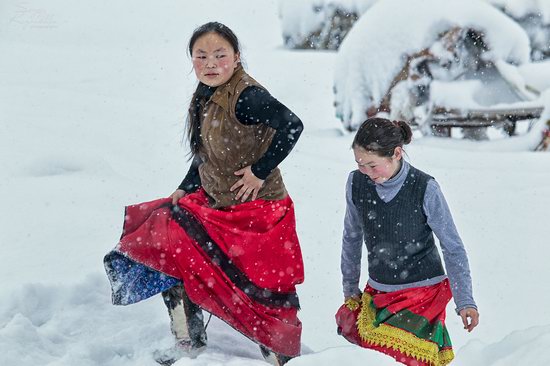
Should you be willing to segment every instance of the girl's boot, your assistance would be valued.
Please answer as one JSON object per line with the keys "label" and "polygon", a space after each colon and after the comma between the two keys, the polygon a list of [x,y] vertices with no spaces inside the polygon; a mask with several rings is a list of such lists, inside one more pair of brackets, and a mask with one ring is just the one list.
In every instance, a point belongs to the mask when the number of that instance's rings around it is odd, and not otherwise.
{"label": "girl's boot", "polygon": [[267,362],[275,366],[281,366],[288,362],[288,361],[294,357],[291,357],[275,353],[260,345],[260,348],[262,355]]}
{"label": "girl's boot", "polygon": [[171,365],[179,359],[183,357],[197,357],[206,347],[207,340],[202,311],[198,306],[190,301],[181,283],[161,293],[162,294],[164,302],[167,307],[170,318],[170,326],[172,333],[176,338],[176,342],[174,346],[168,349],[155,354],[155,358],[157,362],[163,365]]}

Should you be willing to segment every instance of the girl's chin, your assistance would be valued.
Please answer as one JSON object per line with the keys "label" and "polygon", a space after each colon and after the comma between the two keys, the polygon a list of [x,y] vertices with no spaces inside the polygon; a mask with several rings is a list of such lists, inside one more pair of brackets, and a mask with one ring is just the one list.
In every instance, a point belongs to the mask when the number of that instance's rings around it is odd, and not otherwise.
{"label": "girl's chin", "polygon": [[218,86],[218,84],[215,80],[209,79],[203,80],[205,79],[201,80],[202,82],[208,86],[213,87]]}
{"label": "girl's chin", "polygon": [[202,83],[207,85],[211,87],[216,87],[221,85],[228,81],[230,79],[224,80],[224,79],[219,77],[211,78],[207,78],[205,77],[200,80]]}
{"label": "girl's chin", "polygon": [[376,183],[382,183],[386,181],[387,181],[387,179],[383,177],[379,177],[375,178],[371,178],[371,180],[372,180]]}

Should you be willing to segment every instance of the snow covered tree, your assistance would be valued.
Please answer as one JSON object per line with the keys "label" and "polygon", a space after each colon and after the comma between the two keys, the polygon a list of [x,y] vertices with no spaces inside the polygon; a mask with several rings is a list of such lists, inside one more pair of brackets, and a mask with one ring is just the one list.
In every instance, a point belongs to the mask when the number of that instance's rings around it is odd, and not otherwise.
{"label": "snow covered tree", "polygon": [[485,0],[491,3],[512,18],[525,29],[529,37],[531,44],[531,59],[534,61],[540,61],[544,59],[550,58],[550,2],[546,0]]}
{"label": "snow covered tree", "polygon": [[359,17],[363,13],[378,0],[306,0],[302,1],[288,0],[280,0],[279,12],[282,24],[284,41],[287,48],[302,49],[320,49],[337,50],[347,34]]}

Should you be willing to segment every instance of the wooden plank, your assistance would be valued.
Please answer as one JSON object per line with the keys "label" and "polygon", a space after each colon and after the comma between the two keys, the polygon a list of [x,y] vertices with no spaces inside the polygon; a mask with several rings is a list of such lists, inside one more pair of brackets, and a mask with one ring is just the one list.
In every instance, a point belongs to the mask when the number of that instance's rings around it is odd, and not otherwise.
{"label": "wooden plank", "polygon": [[542,107],[524,107],[526,108],[504,109],[467,109],[463,110],[459,109],[453,109],[435,108],[432,117],[433,119],[444,120],[448,119],[459,120],[473,119],[496,120],[512,118],[513,119],[522,119],[539,118],[544,108]]}
{"label": "wooden plank", "polygon": [[485,120],[459,120],[461,121],[453,120],[435,120],[430,123],[431,126],[438,127],[488,127],[500,122],[489,121]]}
{"label": "wooden plank", "polygon": [[467,110],[451,109],[447,109],[440,107],[436,107],[433,112],[430,125],[434,126],[447,127],[488,127],[500,122],[516,122],[522,120],[540,118],[544,107],[531,107],[507,109],[471,109]]}

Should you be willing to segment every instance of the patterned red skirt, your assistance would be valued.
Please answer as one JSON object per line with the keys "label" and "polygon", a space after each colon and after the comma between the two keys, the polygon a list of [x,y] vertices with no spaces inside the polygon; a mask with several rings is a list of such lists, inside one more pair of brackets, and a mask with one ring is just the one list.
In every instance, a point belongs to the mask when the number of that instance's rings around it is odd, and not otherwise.
{"label": "patterned red skirt", "polygon": [[[126,304],[141,300],[143,295],[136,300],[128,293],[121,295],[122,290],[133,292],[131,284],[154,281],[160,287],[152,292],[157,292],[170,285],[176,280],[182,281],[190,300],[205,310],[217,316],[249,338],[277,353],[289,356],[297,356],[300,352],[301,324],[297,316],[299,305],[295,285],[303,282],[304,277],[302,257],[295,228],[294,206],[290,197],[277,201],[257,200],[221,209],[210,209],[206,193],[202,189],[181,199],[176,206],[171,206],[171,199],[162,199],[127,207],[123,232],[120,242],[114,251],[107,255],[105,261],[113,292],[113,303]],[[129,266],[118,260],[121,256],[148,269],[128,271]],[[166,277],[159,279],[156,273],[161,273]],[[145,297],[152,295],[150,290]]]}
{"label": "patterned red skirt", "polygon": [[376,350],[391,356],[397,361],[410,366],[440,366],[449,364],[454,357],[452,346],[445,324],[445,309],[452,296],[447,279],[435,285],[408,289],[392,292],[380,292],[367,285],[360,302],[349,300],[341,306],[336,315],[336,320],[339,333],[349,341],[362,347]]}

